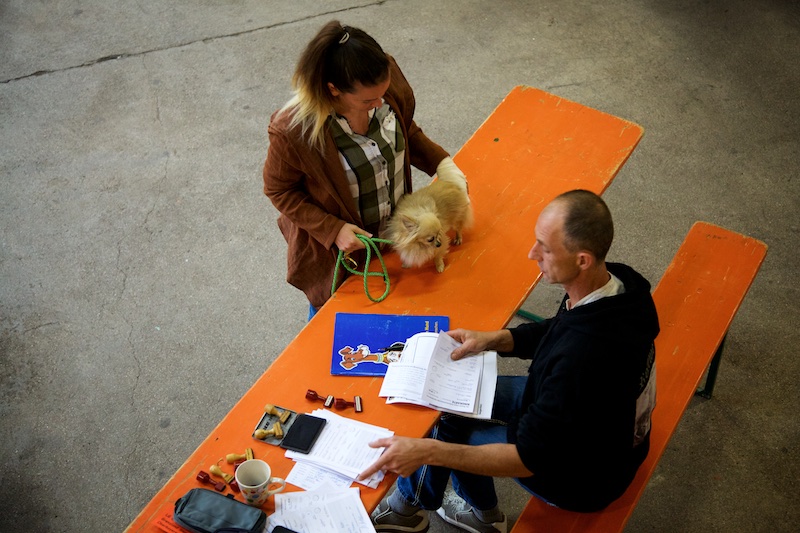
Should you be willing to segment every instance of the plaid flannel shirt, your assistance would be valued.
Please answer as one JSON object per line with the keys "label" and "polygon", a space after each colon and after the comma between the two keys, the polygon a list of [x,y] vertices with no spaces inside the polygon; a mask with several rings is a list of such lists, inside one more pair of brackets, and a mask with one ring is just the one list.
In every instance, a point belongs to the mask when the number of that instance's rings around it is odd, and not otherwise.
{"label": "plaid flannel shirt", "polygon": [[381,108],[372,110],[367,133],[363,135],[354,133],[345,118],[336,116],[331,117],[330,123],[334,140],[339,151],[339,155],[350,185],[350,189],[359,209],[365,230],[376,236],[381,236],[397,202],[405,192],[405,186],[403,161],[405,149],[405,141],[394,112],[385,101]]}

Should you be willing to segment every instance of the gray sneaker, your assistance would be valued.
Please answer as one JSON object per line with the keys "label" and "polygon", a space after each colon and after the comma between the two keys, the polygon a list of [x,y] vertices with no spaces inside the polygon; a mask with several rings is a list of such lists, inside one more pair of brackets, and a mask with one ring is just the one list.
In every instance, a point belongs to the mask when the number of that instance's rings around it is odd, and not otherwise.
{"label": "gray sneaker", "polygon": [[483,522],[475,515],[471,506],[454,492],[448,490],[445,495],[442,505],[436,512],[442,519],[458,528],[471,533],[507,533],[507,517],[503,514],[503,520],[499,522],[489,523]]}
{"label": "gray sneaker", "polygon": [[421,509],[412,515],[408,516],[402,515],[392,511],[391,507],[384,500],[378,506],[371,515],[371,519],[377,533],[378,532],[405,533],[424,533],[428,531],[429,527],[429,520],[427,515],[427,511]]}

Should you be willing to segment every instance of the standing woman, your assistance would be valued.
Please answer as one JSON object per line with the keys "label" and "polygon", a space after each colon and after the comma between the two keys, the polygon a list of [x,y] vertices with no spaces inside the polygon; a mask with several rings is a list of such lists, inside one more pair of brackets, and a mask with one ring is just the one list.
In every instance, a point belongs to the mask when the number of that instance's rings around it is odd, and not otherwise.
{"label": "standing woman", "polygon": [[305,293],[311,305],[309,317],[329,298],[338,251],[354,252],[365,247],[356,235],[380,236],[397,202],[403,194],[411,192],[411,164],[430,175],[466,184],[466,179],[443,148],[429,139],[413,120],[415,106],[414,93],[393,58],[385,53],[374,39],[361,30],[332,21],[322,28],[302,53],[292,79],[294,95],[284,107],[273,114],[268,130],[270,143],[264,169],[264,191],[280,213],[278,225],[288,244],[288,282]]}

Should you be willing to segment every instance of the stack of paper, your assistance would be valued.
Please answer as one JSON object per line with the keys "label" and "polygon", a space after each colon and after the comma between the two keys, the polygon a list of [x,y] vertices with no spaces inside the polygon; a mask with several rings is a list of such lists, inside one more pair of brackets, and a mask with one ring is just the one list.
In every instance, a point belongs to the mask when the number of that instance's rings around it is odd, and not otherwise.
{"label": "stack of paper", "polygon": [[[331,482],[337,486],[349,486],[357,476],[378,459],[384,448],[370,448],[369,443],[378,439],[393,436],[392,431],[337,415],[329,410],[319,409],[309,414],[328,420],[309,454],[305,454],[288,450],[285,455],[298,463],[287,478],[288,482],[305,489],[310,490],[325,482]],[[383,478],[383,472],[380,471],[368,479],[358,482],[375,489]]]}
{"label": "stack of paper", "polygon": [[493,351],[482,352],[453,362],[450,355],[460,344],[447,334],[429,333],[420,333],[408,339],[399,361],[389,364],[379,396],[388,398],[387,403],[411,403],[465,416],[482,419],[491,418],[497,379],[497,353]]}
{"label": "stack of paper", "polygon": [[280,525],[292,530],[302,532],[351,533],[375,533],[367,512],[361,500],[358,488],[342,489],[307,492],[280,493],[275,495],[275,511],[269,518],[268,531],[272,531],[274,527]]}

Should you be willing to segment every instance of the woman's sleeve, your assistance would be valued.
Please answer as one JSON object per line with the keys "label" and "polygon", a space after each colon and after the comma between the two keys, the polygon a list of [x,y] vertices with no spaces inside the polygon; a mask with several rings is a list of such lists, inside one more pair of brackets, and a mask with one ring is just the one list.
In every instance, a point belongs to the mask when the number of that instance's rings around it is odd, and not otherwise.
{"label": "woman's sleeve", "polygon": [[401,108],[400,112],[408,133],[407,145],[409,150],[411,164],[431,176],[435,175],[438,164],[449,155],[440,145],[430,140],[413,119],[415,110],[415,97],[412,89],[398,65],[390,55],[391,83],[393,94]]}
{"label": "woman's sleeve", "polygon": [[313,201],[307,189],[308,185],[306,175],[301,169],[299,156],[286,135],[270,126],[269,131],[270,144],[263,172],[264,192],[278,211],[284,215],[291,223],[306,231],[316,240],[327,248],[332,247],[339,231],[345,222],[339,218],[328,213]]}

